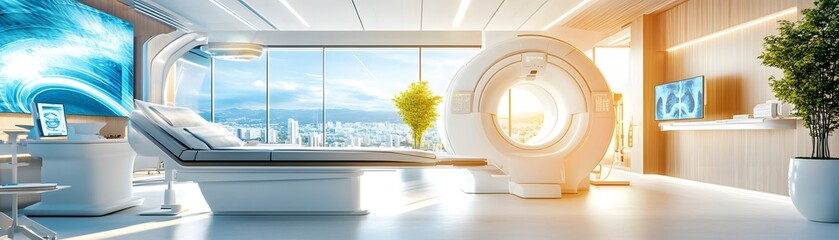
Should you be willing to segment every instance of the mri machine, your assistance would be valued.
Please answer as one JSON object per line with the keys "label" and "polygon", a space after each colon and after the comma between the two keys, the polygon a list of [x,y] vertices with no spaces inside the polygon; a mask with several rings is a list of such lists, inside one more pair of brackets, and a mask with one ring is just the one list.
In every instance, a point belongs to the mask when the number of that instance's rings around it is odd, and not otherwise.
{"label": "mri machine", "polygon": [[[588,173],[598,164],[608,147],[614,125],[611,93],[599,70],[577,49],[561,40],[539,36],[520,36],[485,49],[458,71],[448,89],[443,115],[438,124],[445,147],[458,156],[408,150],[334,149],[293,149],[264,146],[247,147],[211,128],[197,115],[184,108],[165,106],[167,99],[172,99],[175,84],[168,82],[169,70],[175,61],[192,48],[208,44],[205,34],[174,32],[153,37],[144,46],[144,99],[149,102],[138,101],[130,117],[128,137],[132,147],[140,155],[161,157],[166,167],[166,180],[170,184],[164,195],[163,215],[176,214],[184,209],[176,203],[172,185],[176,178],[197,182],[213,213],[250,214],[367,214],[359,206],[359,178],[365,168],[410,168],[446,165],[466,168],[468,180],[463,190],[470,193],[511,193],[524,198],[559,198],[563,192],[572,193],[588,187]],[[500,130],[497,111],[500,98],[511,87],[524,89],[534,94],[545,108],[544,124],[534,139],[525,143],[514,142]]]}
{"label": "mri machine", "polygon": [[[461,189],[473,193],[511,193],[524,198],[560,198],[562,193],[575,193],[588,187],[590,172],[601,160],[608,148],[614,129],[615,118],[612,95],[607,83],[593,62],[572,45],[558,39],[535,35],[522,35],[489,47],[480,53],[458,71],[448,88],[441,123],[441,135],[446,148],[457,154],[480,156],[486,157],[490,164],[486,167],[478,169],[467,169],[468,183]],[[498,106],[503,94],[513,87],[528,91],[538,99],[545,111],[542,127],[535,136],[524,144],[510,138],[502,130],[498,120]]]}

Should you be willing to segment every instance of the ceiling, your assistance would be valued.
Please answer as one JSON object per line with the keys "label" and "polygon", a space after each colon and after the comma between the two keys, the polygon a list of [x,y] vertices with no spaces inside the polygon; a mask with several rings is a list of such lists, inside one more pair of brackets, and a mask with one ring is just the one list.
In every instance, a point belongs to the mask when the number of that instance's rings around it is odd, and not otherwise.
{"label": "ceiling", "polygon": [[[176,0],[123,0],[143,12],[184,30],[199,31],[355,31],[446,31],[454,30],[476,31],[542,31],[560,27],[566,27],[609,34],[617,33],[632,19],[664,8],[677,0],[472,0],[466,5],[460,0]],[[466,6],[462,14],[462,21],[455,22],[461,5]]]}

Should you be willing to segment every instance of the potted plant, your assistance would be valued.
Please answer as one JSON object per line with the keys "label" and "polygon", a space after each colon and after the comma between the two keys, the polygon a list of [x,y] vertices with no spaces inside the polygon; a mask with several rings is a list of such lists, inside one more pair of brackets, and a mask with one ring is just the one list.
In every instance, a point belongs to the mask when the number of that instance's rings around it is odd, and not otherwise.
{"label": "potted plant", "polygon": [[778,34],[764,38],[764,51],[760,57],[763,65],[780,68],[783,72],[783,77],[779,78],[772,76],[768,79],[773,91],[780,100],[793,104],[797,112],[793,115],[800,117],[812,138],[813,146],[810,157],[798,157],[791,159],[789,173],[789,194],[797,210],[809,220],[821,222],[839,222],[839,159],[831,158],[828,139],[839,126],[839,0],[821,0],[815,2],[815,8],[802,10],[803,18],[794,23],[781,20]]}
{"label": "potted plant", "polygon": [[442,97],[435,95],[430,89],[427,81],[420,80],[410,84],[407,90],[401,92],[392,99],[398,109],[398,113],[402,118],[404,123],[408,125],[412,131],[412,136],[414,143],[414,148],[419,149],[422,147],[422,137],[425,131],[430,128],[438,116],[436,108],[438,104],[442,101]]}

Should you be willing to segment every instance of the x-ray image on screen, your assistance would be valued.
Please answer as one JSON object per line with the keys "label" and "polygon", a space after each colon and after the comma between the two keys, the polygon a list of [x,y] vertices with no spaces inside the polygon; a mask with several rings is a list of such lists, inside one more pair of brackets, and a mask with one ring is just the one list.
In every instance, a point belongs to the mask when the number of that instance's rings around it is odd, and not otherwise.
{"label": "x-ray image on screen", "polygon": [[655,87],[655,120],[666,120],[689,119],[704,118],[704,79],[703,75],[683,80],[659,85]]}

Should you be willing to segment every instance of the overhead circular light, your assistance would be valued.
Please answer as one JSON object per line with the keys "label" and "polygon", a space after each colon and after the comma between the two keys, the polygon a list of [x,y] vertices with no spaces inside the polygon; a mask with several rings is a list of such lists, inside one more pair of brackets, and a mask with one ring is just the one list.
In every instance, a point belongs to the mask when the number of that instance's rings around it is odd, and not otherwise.
{"label": "overhead circular light", "polygon": [[259,44],[249,43],[210,43],[200,47],[201,50],[207,53],[214,58],[233,61],[252,61],[260,59],[264,50],[263,46]]}

